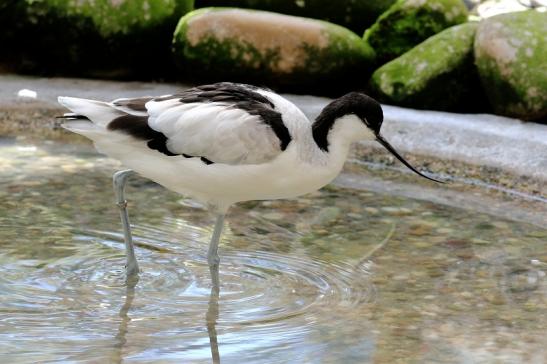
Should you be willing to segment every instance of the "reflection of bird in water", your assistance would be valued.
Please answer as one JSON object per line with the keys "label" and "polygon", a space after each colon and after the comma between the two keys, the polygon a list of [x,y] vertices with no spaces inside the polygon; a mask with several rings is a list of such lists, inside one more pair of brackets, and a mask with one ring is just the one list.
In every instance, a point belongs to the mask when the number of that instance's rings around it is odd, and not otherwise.
{"label": "reflection of bird in water", "polygon": [[206,324],[210,343],[212,359],[213,364],[220,364],[220,356],[219,352],[217,335],[216,326],[219,315],[219,298],[218,273],[218,269],[211,269],[212,278],[213,282],[218,282],[211,287],[210,297],[208,305],[208,310],[206,314]]}
{"label": "reflection of bird in water", "polygon": [[[128,314],[132,307],[135,296],[135,288],[139,279],[137,275],[134,275],[126,280],[126,289],[125,300],[119,312],[119,317],[121,320],[118,327],[118,331],[115,337],[114,346],[116,350],[112,358],[112,363],[122,363],[124,360],[123,352],[127,343],[128,325],[132,321]],[[210,344],[212,359],[212,364],[220,364],[220,357],[218,345],[216,326],[219,315],[219,285],[213,285],[211,289],[206,316],[206,323]],[[212,270],[213,280],[218,282],[218,270]]]}
{"label": "reflection of bird in water", "polygon": [[[64,127],[92,139],[99,151],[119,160],[134,171],[172,190],[191,197],[207,205],[217,217],[208,253],[208,261],[212,272],[218,270],[219,259],[217,251],[225,216],[230,205],[241,201],[289,198],[317,190],[334,179],[342,169],[352,142],[365,139],[377,141],[409,168],[427,178],[407,163],[380,134],[383,114],[380,104],[365,94],[352,92],[333,101],[325,107],[313,123],[295,105],[272,91],[248,85],[229,83],[218,83],[189,89],[174,95],[115,100],[111,102],[104,102],[59,96],[59,102],[73,112],[64,115]],[[127,252],[127,276],[138,273],[123,193],[125,183],[132,170],[118,172],[114,176],[114,183],[122,218]],[[218,287],[218,274],[213,276],[213,285]]]}
{"label": "reflection of bird in water", "polygon": [[131,321],[131,319],[128,314],[132,306],[135,295],[135,287],[138,281],[138,277],[134,276],[126,281],[126,290],[125,301],[121,308],[119,312],[119,316],[121,320],[118,328],[118,332],[115,338],[114,346],[117,350],[115,354],[112,359],[112,362],[119,363],[123,363],[123,350],[126,345],[127,341],[126,337],[128,330],[128,326]]}

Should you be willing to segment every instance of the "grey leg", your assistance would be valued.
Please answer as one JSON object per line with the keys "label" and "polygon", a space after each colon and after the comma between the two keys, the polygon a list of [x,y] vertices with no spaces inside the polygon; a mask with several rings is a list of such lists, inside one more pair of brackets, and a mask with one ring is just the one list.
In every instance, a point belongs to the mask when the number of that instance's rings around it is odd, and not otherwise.
{"label": "grey leg", "polygon": [[124,238],[126,250],[126,274],[128,279],[137,275],[139,271],[138,264],[135,255],[130,226],[129,219],[126,207],[128,206],[124,196],[124,190],[127,180],[130,176],[135,174],[135,172],[131,170],[117,171],[113,176],[113,181],[116,198],[116,203],[120,210],[120,215],[124,233]]}
{"label": "grey leg", "polygon": [[208,260],[213,286],[212,284],[207,314],[206,315],[206,323],[209,337],[213,364],[220,364],[220,357],[219,353],[216,326],[219,315],[219,295],[220,291],[219,282],[219,267],[220,259],[218,255],[218,246],[224,224],[225,213],[218,213],[212,238],[209,246],[208,255]]}
{"label": "grey leg", "polygon": [[214,289],[219,290],[219,274],[218,272],[220,259],[218,255],[218,246],[221,234],[223,229],[224,223],[225,214],[218,214],[215,224],[213,235],[210,243],[207,257],[211,274]]}
{"label": "grey leg", "polygon": [[210,298],[208,306],[208,310],[206,314],[206,324],[209,337],[213,364],[220,364],[220,358],[218,346],[217,332],[216,327],[219,316],[219,291],[218,287],[212,286],[210,294]]}

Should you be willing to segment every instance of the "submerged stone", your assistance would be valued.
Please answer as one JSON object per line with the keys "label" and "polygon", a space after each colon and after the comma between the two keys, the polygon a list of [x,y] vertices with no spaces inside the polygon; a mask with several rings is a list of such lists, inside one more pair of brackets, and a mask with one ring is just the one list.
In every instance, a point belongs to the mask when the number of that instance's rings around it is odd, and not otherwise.
{"label": "submerged stone", "polygon": [[462,0],[399,0],[379,17],[375,24],[365,32],[364,39],[375,51],[379,62],[384,63],[401,55],[429,37],[451,26],[465,22],[467,18],[467,9]]}
{"label": "submerged stone", "polygon": [[485,101],[473,61],[473,42],[478,23],[467,23],[449,28],[425,41],[398,58],[386,64],[374,72],[370,82],[371,89],[378,99],[385,103],[421,109],[449,110],[458,111],[474,111],[486,108]]}
{"label": "submerged stone", "polygon": [[226,6],[269,11],[291,15],[324,20],[344,26],[359,34],[373,24],[379,15],[389,8],[396,0],[369,0],[365,1],[345,0],[339,0],[335,1],[329,0],[196,0],[196,7]]}
{"label": "submerged stone", "polygon": [[174,51],[177,63],[183,75],[203,80],[214,81],[221,80],[240,81],[293,88],[307,88],[316,87],[314,91],[322,87],[333,89],[338,87],[349,88],[359,83],[354,74],[362,74],[370,66],[373,55],[372,50],[363,44],[359,36],[345,28],[323,21],[297,17],[262,11],[231,8],[205,8],[191,12],[180,20],[174,35]]}
{"label": "submerged stone", "polygon": [[520,118],[527,120],[542,120],[547,122],[547,14],[534,11],[527,11],[500,15],[486,19],[479,26],[475,40],[475,60],[483,86],[494,110],[497,114]]}
{"label": "submerged stone", "polygon": [[132,70],[138,72],[153,73],[166,68],[158,65],[170,62],[170,42],[172,33],[179,18],[193,8],[193,0],[44,0],[40,1],[20,0],[4,6],[3,13],[0,17],[0,40],[3,46],[0,56],[2,60],[12,64],[18,70],[51,74],[66,74],[108,76],[123,76]]}

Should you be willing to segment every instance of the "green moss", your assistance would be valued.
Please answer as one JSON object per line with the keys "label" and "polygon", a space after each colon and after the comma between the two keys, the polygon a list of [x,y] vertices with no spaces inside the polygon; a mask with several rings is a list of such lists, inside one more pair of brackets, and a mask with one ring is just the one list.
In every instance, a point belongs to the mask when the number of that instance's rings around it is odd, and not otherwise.
{"label": "green moss", "polygon": [[0,55],[0,62],[14,64],[15,69],[20,72],[42,73],[48,75],[68,75],[123,78],[128,77],[148,78],[153,77],[165,77],[165,73],[169,73],[171,59],[170,46],[172,32],[180,16],[192,8],[193,0],[43,0],[20,0],[9,7],[11,17],[0,16],[0,36],[6,52]]}
{"label": "green moss", "polygon": [[303,44],[302,46],[306,55],[301,72],[306,70],[310,73],[329,75],[333,78],[338,77],[334,74],[341,70],[350,68],[354,70],[361,70],[363,73],[372,66],[374,58],[374,51],[367,45],[355,34],[340,26],[323,21],[324,30],[324,34],[328,39],[329,46],[322,48],[313,45]]}
{"label": "green moss", "polygon": [[467,10],[461,0],[430,0],[426,1],[414,0],[399,0],[383,14],[379,17],[375,24],[364,33],[364,41],[375,50],[379,62],[384,63],[399,56],[424,40],[448,27],[465,22],[467,18]]}
{"label": "green moss", "polygon": [[[328,41],[328,45],[319,47],[315,44],[309,44],[303,41],[300,46],[301,56],[291,68],[281,67],[281,64],[286,63],[281,49],[283,42],[280,38],[277,47],[266,48],[238,39],[220,38],[213,28],[198,41],[191,44],[188,40],[188,33],[192,18],[207,16],[212,12],[234,10],[231,8],[204,8],[188,14],[180,20],[174,35],[173,48],[177,63],[184,77],[193,76],[202,80],[233,80],[278,86],[305,88],[323,83],[336,86],[345,83],[349,80],[356,84],[358,80],[354,75],[370,67],[374,52],[364,44],[359,36],[344,28],[324,21],[314,20],[322,28],[321,33]],[[272,24],[263,24],[271,28],[274,36],[276,29]],[[271,14],[274,18],[284,16],[277,14]]]}
{"label": "green moss", "polygon": [[476,109],[484,100],[473,63],[473,45],[474,37],[477,27],[477,23],[467,23],[462,25],[452,27],[430,38],[398,58],[386,64],[374,72],[370,82],[374,94],[383,102],[410,107],[427,109],[468,111]]}
{"label": "green moss", "polygon": [[220,69],[228,67],[232,73],[244,74],[248,72],[259,73],[264,70],[274,67],[279,61],[278,51],[274,49],[267,50],[264,54],[251,44],[246,42],[245,43],[228,40],[219,40],[213,36],[204,37],[197,45],[190,47],[184,47],[182,54],[186,62],[192,63],[196,63],[206,72],[214,72]]}
{"label": "green moss", "polygon": [[[44,0],[42,3],[42,8],[54,11],[63,16],[79,16],[89,18],[93,24],[102,36],[107,37],[113,34],[128,34],[136,27],[144,28],[157,25],[170,18],[175,14],[183,14],[193,9],[193,0],[123,0],[119,1],[105,0],[82,1],[72,0]],[[36,2],[31,0],[24,0],[31,5]]]}
{"label": "green moss", "polygon": [[532,120],[547,120],[547,54],[547,14],[533,11],[527,11],[496,16],[483,21],[479,28],[475,44],[476,64],[479,71],[481,80],[494,110],[498,114]]}
{"label": "green moss", "polygon": [[278,58],[276,50],[270,50],[265,54],[261,53],[256,47],[251,44],[227,39],[222,40],[217,38],[213,33],[201,39],[197,44],[191,45],[187,40],[188,24],[191,19],[211,11],[220,11],[224,8],[217,8],[215,9],[207,8],[205,9],[199,9],[188,14],[181,19],[174,33],[173,50],[182,68],[197,67],[204,72],[211,74],[223,69],[229,69],[232,73],[240,75],[249,72],[256,73],[276,63]]}

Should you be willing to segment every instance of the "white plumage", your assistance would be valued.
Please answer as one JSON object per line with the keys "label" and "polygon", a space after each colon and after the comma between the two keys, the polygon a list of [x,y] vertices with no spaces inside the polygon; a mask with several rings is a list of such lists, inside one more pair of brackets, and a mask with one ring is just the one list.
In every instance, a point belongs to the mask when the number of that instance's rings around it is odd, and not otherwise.
{"label": "white plumage", "polygon": [[209,254],[209,263],[218,266],[215,243],[222,227],[222,219],[229,206],[240,201],[287,198],[317,190],[334,179],[342,168],[352,142],[363,139],[376,139],[410,167],[379,134],[383,117],[380,104],[363,94],[351,93],[330,103],[313,123],[295,105],[272,91],[241,84],[220,83],[195,88],[173,95],[132,99],[118,99],[111,102],[105,102],[67,97],[59,97],[59,102],[73,112],[64,116],[67,120],[63,126],[69,130],[90,138],[100,152],[117,159],[136,172],[170,189],[205,203],[219,216]]}
{"label": "white plumage", "polygon": [[[220,103],[201,104],[193,103],[184,105],[173,106],[164,111],[158,113],[150,112],[149,124],[151,128],[164,134],[168,139],[167,148],[175,153],[203,156],[214,161],[233,165],[246,164],[258,164],[268,162],[280,154],[281,150],[273,132],[268,126],[260,122],[259,116],[251,115],[240,109],[231,109]],[[156,102],[151,101],[150,107],[153,111]],[[169,103],[167,101],[157,103]]]}

